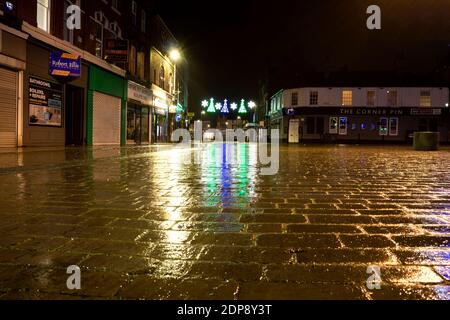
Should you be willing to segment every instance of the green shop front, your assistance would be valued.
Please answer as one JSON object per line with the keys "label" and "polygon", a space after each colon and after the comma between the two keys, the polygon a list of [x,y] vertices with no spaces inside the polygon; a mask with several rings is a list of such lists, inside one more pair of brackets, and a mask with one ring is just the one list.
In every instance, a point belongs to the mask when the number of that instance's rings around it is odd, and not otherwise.
{"label": "green shop front", "polygon": [[91,64],[89,72],[89,83],[87,109],[87,143],[89,146],[110,145],[125,145],[127,140],[127,100],[128,82],[120,76]]}

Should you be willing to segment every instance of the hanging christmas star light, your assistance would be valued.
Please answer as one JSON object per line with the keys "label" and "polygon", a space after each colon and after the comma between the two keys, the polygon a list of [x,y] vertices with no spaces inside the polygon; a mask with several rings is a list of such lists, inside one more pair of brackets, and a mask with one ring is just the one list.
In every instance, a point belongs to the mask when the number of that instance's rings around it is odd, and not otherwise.
{"label": "hanging christmas star light", "polygon": [[208,113],[215,113],[216,111],[215,107],[214,100],[215,99],[211,98],[209,104],[209,106],[207,110]]}
{"label": "hanging christmas star light", "polygon": [[220,103],[216,103],[215,106],[216,110],[219,111],[222,109],[222,104]]}
{"label": "hanging christmas star light", "polygon": [[254,109],[256,108],[256,103],[252,101],[251,100],[248,104],[249,109],[253,110]]}
{"label": "hanging christmas star light", "polygon": [[246,114],[247,112],[247,110],[245,106],[245,100],[243,99],[242,98],[241,103],[238,113],[241,114]]}
{"label": "hanging christmas star light", "polygon": [[221,110],[221,113],[228,114],[229,112],[228,104],[228,100],[225,99],[224,102],[223,106]]}
{"label": "hanging christmas star light", "polygon": [[230,105],[232,110],[235,111],[238,109],[238,105],[235,103],[231,103],[231,105]]}
{"label": "hanging christmas star light", "polygon": [[207,108],[209,104],[210,103],[206,100],[202,101],[202,106],[203,108]]}

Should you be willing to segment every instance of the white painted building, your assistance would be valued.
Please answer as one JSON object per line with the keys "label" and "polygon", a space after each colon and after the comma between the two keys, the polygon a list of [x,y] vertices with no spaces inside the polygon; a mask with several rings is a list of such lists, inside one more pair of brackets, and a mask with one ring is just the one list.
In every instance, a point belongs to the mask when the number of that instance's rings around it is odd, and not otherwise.
{"label": "white painted building", "polygon": [[439,87],[324,87],[308,88],[301,88],[282,90],[277,93],[271,98],[269,114],[271,127],[280,129],[283,140],[295,143],[302,141],[334,141],[338,142],[355,141],[407,142],[414,131],[441,131],[441,141],[448,142],[450,138],[449,131],[448,105],[449,101],[449,88]]}

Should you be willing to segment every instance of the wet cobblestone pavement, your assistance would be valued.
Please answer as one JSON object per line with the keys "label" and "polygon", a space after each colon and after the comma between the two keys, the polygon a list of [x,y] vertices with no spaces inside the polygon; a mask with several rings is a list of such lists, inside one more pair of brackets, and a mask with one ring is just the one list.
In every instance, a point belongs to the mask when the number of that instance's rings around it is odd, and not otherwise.
{"label": "wet cobblestone pavement", "polygon": [[[267,299],[450,299],[450,150],[428,153],[415,152],[406,147],[317,146],[281,146],[280,173],[274,176],[262,176],[257,161],[257,146],[243,145],[205,145],[201,151],[204,162],[200,165],[183,163],[181,155],[189,155],[193,150],[174,150],[170,147],[114,148],[51,150],[33,150],[22,153],[0,153],[0,299],[226,299],[230,300]],[[66,268],[76,264],[82,269],[82,290],[68,291]],[[371,265],[380,267],[382,281],[380,291],[367,288],[367,270]],[[240,165],[217,162],[227,148],[236,149]]]}

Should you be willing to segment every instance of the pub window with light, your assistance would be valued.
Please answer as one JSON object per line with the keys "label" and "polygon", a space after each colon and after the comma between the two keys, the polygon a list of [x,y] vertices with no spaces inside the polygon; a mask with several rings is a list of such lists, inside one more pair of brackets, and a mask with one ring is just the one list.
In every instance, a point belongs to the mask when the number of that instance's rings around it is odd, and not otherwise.
{"label": "pub window with light", "polygon": [[345,106],[353,106],[353,92],[349,90],[345,90],[347,91],[343,91],[342,96],[342,105]]}
{"label": "pub window with light", "polygon": [[374,91],[368,91],[367,94],[367,106],[368,106],[372,107],[376,105],[376,92]]}
{"label": "pub window with light", "polygon": [[420,100],[420,107],[431,107],[431,92],[429,91],[421,91]]}
{"label": "pub window with light", "polygon": [[49,33],[50,31],[50,19],[51,1],[49,0],[37,0],[37,27]]}

